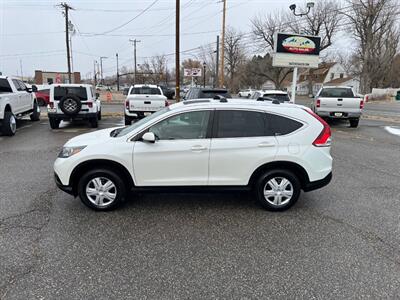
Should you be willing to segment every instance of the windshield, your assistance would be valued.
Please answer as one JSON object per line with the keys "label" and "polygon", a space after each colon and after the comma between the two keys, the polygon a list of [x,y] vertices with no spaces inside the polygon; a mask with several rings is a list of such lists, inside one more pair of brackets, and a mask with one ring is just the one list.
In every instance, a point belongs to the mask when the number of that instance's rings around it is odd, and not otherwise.
{"label": "windshield", "polygon": [[352,89],[348,88],[326,88],[322,90],[319,96],[321,97],[330,98],[353,98],[354,96]]}
{"label": "windshield", "polygon": [[143,87],[135,87],[134,89],[133,87],[130,93],[131,94],[148,95],[161,95],[161,92],[159,88]]}
{"label": "windshield", "polygon": [[290,100],[289,96],[286,94],[264,94],[263,97],[268,98],[276,99],[277,100],[282,103],[285,102],[289,102]]}
{"label": "windshield", "polygon": [[130,126],[124,128],[115,135],[115,137],[118,137],[123,136],[132,132],[136,129],[150,121],[167,112],[170,110],[169,107],[165,107],[165,108],[154,113],[136,122]]}

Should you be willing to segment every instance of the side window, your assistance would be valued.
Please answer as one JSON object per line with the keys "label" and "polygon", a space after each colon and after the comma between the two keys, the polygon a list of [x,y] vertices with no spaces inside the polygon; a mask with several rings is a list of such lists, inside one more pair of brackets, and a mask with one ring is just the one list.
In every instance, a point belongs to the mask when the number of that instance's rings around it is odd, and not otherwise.
{"label": "side window", "polygon": [[215,138],[226,138],[247,137],[251,137],[266,136],[266,122],[265,113],[258,112],[244,111],[237,111],[233,110],[231,111],[219,111],[218,114],[217,127],[215,133]]}
{"label": "side window", "polygon": [[18,91],[22,91],[22,89],[19,84],[19,81],[15,79],[12,79],[12,81],[15,87]]}
{"label": "side window", "polygon": [[277,115],[273,114],[267,114],[267,131],[268,135],[286,135],[293,132],[297,130],[303,126],[303,124],[299,122],[292,119]]}
{"label": "side window", "polygon": [[210,111],[198,111],[194,112],[188,112],[180,114],[176,116],[171,117],[165,120],[161,121],[150,128],[149,131],[154,133],[159,140],[168,140],[191,139],[202,139],[206,138],[208,125],[210,116]]}
{"label": "side window", "polygon": [[18,81],[19,85],[22,91],[26,91],[27,88],[24,82],[19,80]]}
{"label": "side window", "polygon": [[3,93],[12,93],[12,90],[10,85],[7,79],[0,79],[0,94]]}

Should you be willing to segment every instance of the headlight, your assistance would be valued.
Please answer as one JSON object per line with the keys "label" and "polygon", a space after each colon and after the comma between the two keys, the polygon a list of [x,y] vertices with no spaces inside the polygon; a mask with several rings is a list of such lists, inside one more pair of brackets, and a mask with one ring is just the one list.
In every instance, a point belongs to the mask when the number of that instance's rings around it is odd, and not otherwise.
{"label": "headlight", "polygon": [[78,153],[86,147],[87,146],[80,146],[78,147],[63,147],[58,156],[60,158],[67,158],[72,156]]}

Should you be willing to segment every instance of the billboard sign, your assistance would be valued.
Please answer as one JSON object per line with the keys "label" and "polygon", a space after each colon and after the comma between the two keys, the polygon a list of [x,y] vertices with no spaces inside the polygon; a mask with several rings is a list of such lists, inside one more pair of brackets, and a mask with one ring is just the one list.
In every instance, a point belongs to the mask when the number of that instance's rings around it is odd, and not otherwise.
{"label": "billboard sign", "polygon": [[200,68],[193,68],[189,69],[184,69],[184,76],[187,77],[201,77],[202,75],[202,69]]}
{"label": "billboard sign", "polygon": [[278,67],[292,67],[313,68],[317,68],[319,63],[319,58],[321,42],[321,38],[316,36],[309,36],[296,34],[276,33],[275,39],[273,61],[273,66]]}

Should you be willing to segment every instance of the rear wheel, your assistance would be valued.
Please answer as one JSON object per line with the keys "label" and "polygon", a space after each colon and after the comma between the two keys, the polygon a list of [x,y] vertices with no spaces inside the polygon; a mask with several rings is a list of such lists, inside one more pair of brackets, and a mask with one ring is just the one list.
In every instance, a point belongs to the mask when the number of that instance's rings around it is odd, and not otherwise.
{"label": "rear wheel", "polygon": [[51,117],[50,116],[49,121],[51,129],[58,129],[61,121],[58,119]]}
{"label": "rear wheel", "polygon": [[101,109],[98,113],[98,120],[100,121],[102,117],[101,113]]}
{"label": "rear wheel", "polygon": [[91,118],[89,121],[91,127],[94,128],[98,128],[98,117],[96,114],[96,117]]}
{"label": "rear wheel", "polygon": [[349,120],[350,122],[350,127],[353,128],[357,128],[359,123],[359,119],[351,119]]}
{"label": "rear wheel", "polygon": [[301,187],[299,180],[296,175],[289,171],[284,169],[280,170],[279,169],[266,172],[260,177],[255,186],[256,193],[258,202],[266,209],[272,211],[283,211],[288,209],[296,203],[300,195]]}
{"label": "rear wheel", "polygon": [[40,119],[40,108],[37,102],[35,100],[33,107],[33,111],[31,115],[30,116],[31,121],[39,121]]}
{"label": "rear wheel", "polygon": [[9,111],[6,111],[4,114],[4,118],[2,124],[1,131],[3,135],[7,136],[11,136],[15,135],[17,126],[16,121],[16,119],[13,113]]}
{"label": "rear wheel", "polygon": [[112,210],[123,204],[125,202],[126,192],[126,187],[124,182],[121,177],[112,171],[104,169],[95,169],[84,174],[79,181],[78,186],[78,193],[81,200],[85,205],[95,210],[104,211]]}
{"label": "rear wheel", "polygon": [[130,126],[132,122],[132,119],[129,117],[125,115],[125,124],[126,126]]}

